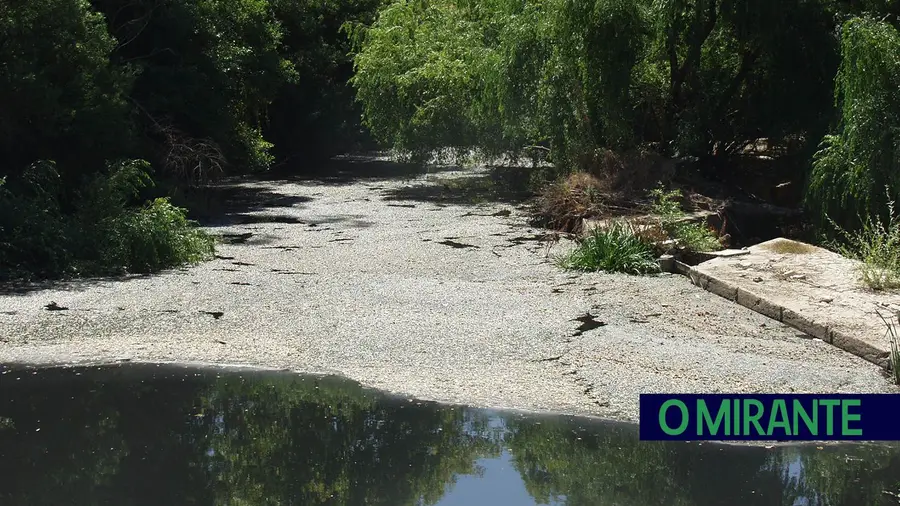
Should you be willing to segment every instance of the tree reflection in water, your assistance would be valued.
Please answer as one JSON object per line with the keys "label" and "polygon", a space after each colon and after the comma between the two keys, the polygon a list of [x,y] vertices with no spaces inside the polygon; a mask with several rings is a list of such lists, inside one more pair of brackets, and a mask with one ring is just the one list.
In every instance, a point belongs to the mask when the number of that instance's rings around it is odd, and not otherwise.
{"label": "tree reflection in water", "polygon": [[534,503],[556,502],[571,505],[864,505],[897,504],[888,493],[900,489],[900,450],[883,446],[775,449],[639,442],[635,427],[563,417],[535,417],[423,403],[387,397],[344,380],[246,371],[237,372],[134,365],[108,368],[29,370],[4,370],[0,382],[0,504],[235,505],[433,505],[452,495],[458,477],[483,474],[483,463],[507,453]]}

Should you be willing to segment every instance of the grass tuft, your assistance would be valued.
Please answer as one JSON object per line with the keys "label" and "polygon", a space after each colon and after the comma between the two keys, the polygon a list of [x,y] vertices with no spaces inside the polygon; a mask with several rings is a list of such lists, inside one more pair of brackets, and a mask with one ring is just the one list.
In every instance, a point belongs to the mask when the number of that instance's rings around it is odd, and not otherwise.
{"label": "grass tuft", "polygon": [[860,268],[861,279],[866,285],[875,290],[900,289],[900,217],[895,212],[894,202],[890,201],[888,205],[887,224],[878,216],[863,220],[863,226],[855,232],[848,232],[832,221],[832,224],[838,232],[842,241],[838,242],[832,241],[829,246],[843,255],[860,260],[863,264]]}
{"label": "grass tuft", "polygon": [[876,312],[885,324],[887,328],[886,334],[889,338],[891,351],[890,358],[892,375],[896,384],[900,385],[900,335],[898,335],[897,326],[900,322],[900,313],[886,317],[880,312]]}
{"label": "grass tuft", "polygon": [[560,260],[560,265],[564,268],[572,270],[617,272],[636,275],[659,272],[659,266],[655,258],[653,245],[640,238],[628,224],[621,222],[615,222],[606,228],[593,230],[586,238],[582,239],[577,248]]}

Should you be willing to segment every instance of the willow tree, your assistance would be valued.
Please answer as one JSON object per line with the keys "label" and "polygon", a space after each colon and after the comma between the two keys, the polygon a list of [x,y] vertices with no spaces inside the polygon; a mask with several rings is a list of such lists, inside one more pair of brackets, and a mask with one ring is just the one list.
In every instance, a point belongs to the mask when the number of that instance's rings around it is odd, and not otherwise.
{"label": "willow tree", "polygon": [[376,23],[356,37],[356,75],[353,79],[366,121],[376,135],[398,149],[423,151],[450,146],[495,151],[538,145],[551,150],[552,159],[565,168],[584,168],[604,149],[619,152],[648,147],[668,156],[731,157],[763,137],[780,144],[787,139],[804,139],[816,145],[831,119],[832,80],[837,67],[833,8],[823,0],[802,0],[753,2],[738,0],[599,0],[576,2],[569,0],[397,0],[384,9]]}
{"label": "willow tree", "polygon": [[853,223],[860,218],[887,211],[887,201],[900,197],[900,92],[900,32],[888,23],[867,18],[854,18],[844,23],[841,33],[841,64],[836,80],[836,101],[840,109],[840,123],[836,132],[826,137],[815,158],[809,186],[808,203],[815,210],[844,224]]}
{"label": "willow tree", "polygon": [[404,151],[427,151],[446,147],[477,148],[491,152],[510,150],[532,145],[552,145],[566,155],[573,146],[596,145],[595,136],[617,142],[629,136],[627,124],[630,68],[634,65],[642,39],[631,37],[641,31],[642,18],[639,1],[599,0],[594,4],[581,4],[560,0],[517,2],[507,0],[467,1],[442,0],[430,1],[397,1],[382,10],[378,19],[370,28],[356,35],[355,75],[352,81],[364,111],[364,121],[379,138]]}

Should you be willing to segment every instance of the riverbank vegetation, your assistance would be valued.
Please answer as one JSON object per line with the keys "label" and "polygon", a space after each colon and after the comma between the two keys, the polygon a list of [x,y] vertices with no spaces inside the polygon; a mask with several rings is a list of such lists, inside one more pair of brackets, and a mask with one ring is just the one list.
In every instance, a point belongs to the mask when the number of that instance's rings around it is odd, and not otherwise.
{"label": "riverbank vegetation", "polygon": [[228,174],[265,171],[277,164],[288,165],[300,159],[318,160],[367,142],[348,81],[352,71],[349,41],[339,28],[346,23],[369,23],[381,1],[361,0],[336,3],[278,0],[39,0],[0,4],[0,111],[0,181],[0,278],[33,278],[151,271],[208,257],[212,242],[166,199],[179,188],[206,183]]}

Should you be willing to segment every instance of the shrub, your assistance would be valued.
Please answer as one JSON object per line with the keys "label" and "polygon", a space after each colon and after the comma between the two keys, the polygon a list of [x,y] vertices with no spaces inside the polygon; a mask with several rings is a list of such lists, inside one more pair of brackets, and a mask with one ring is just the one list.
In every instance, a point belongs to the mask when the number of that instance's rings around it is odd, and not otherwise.
{"label": "shrub", "polygon": [[538,197],[534,211],[536,222],[543,226],[566,231],[575,231],[580,229],[583,219],[600,214],[603,206],[603,185],[595,176],[582,172],[577,172],[545,186]]}
{"label": "shrub", "polygon": [[845,256],[863,261],[860,271],[862,281],[872,289],[879,290],[900,288],[900,216],[896,215],[893,201],[888,202],[887,224],[878,216],[862,219],[862,226],[853,232],[849,232],[832,222],[838,233],[839,239],[830,241],[828,245]]}
{"label": "shrub", "polygon": [[59,201],[61,190],[60,178],[52,162],[38,162],[29,166],[19,178],[5,178],[0,190],[0,277],[52,277],[64,274],[71,264],[71,253],[67,249],[72,234],[62,217]]}
{"label": "shrub", "polygon": [[661,186],[652,191],[651,195],[655,200],[651,208],[653,213],[660,216],[661,225],[663,229],[669,236],[677,241],[678,245],[689,251],[698,252],[715,251],[721,249],[721,245],[714,232],[709,229],[702,223],[693,223],[683,221],[686,215],[683,211],[679,202],[682,196],[680,190],[665,191]]}
{"label": "shrub", "polygon": [[150,168],[146,161],[126,161],[110,166],[108,174],[97,176],[82,192],[78,210],[74,217],[80,232],[81,243],[74,247],[80,252],[79,261],[83,270],[93,273],[104,272],[150,272],[173,266],[195,263],[210,257],[213,252],[213,239],[186,219],[186,211],[171,205],[168,199],[157,198],[141,206],[130,205],[139,201],[140,191],[152,183],[148,174]]}
{"label": "shrub", "polygon": [[186,210],[172,206],[166,198],[157,198],[142,208],[124,213],[118,223],[118,235],[114,236],[115,249],[122,253],[121,261],[129,272],[150,272],[173,266],[198,263],[211,258],[214,252],[214,239],[208,234],[196,228],[194,223],[186,220]]}
{"label": "shrub", "polygon": [[655,258],[653,245],[640,238],[629,225],[623,222],[615,222],[610,227],[593,230],[589,236],[582,240],[576,249],[560,260],[560,265],[565,268],[573,270],[618,272],[637,275],[658,272],[659,266]]}
{"label": "shrub", "polygon": [[149,166],[145,161],[125,161],[110,166],[106,172],[90,179],[77,193],[72,212],[64,212],[60,203],[59,175],[53,162],[35,163],[16,184],[0,184],[0,275],[4,278],[51,278],[75,275],[99,275],[140,272],[144,273],[180,265],[196,263],[212,256],[214,243],[212,238],[186,219],[186,211],[173,206],[165,199],[157,199],[141,206],[139,192],[151,182],[148,174]]}
{"label": "shrub", "polygon": [[722,246],[714,233],[701,223],[679,223],[674,226],[673,235],[677,240],[679,245],[688,251],[697,252],[708,252],[721,250]]}

